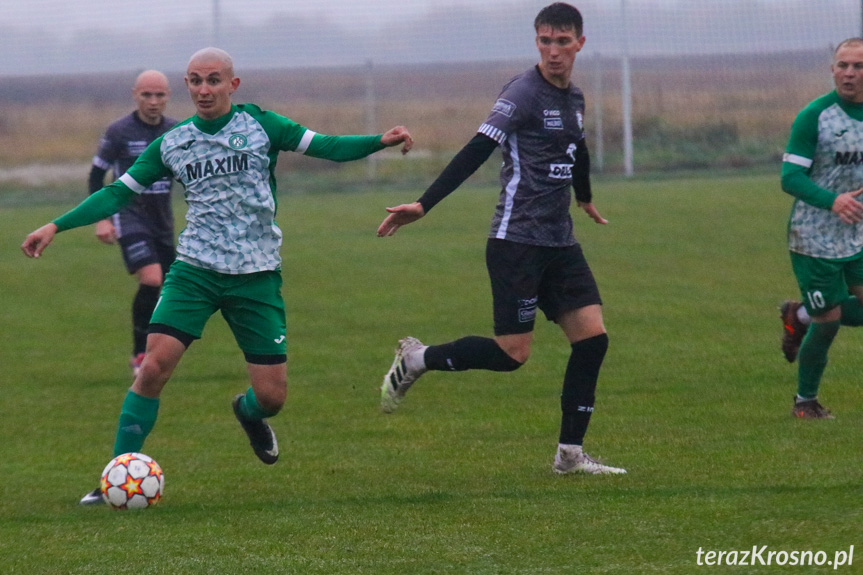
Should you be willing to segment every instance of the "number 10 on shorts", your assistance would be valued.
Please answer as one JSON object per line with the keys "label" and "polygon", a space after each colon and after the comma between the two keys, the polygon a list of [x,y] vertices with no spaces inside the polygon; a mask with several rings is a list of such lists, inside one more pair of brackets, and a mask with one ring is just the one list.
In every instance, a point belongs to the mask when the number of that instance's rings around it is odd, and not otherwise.
{"label": "number 10 on shorts", "polygon": [[810,291],[806,293],[810,309],[815,310],[823,310],[826,304],[825,300],[821,291],[815,290],[817,291]]}

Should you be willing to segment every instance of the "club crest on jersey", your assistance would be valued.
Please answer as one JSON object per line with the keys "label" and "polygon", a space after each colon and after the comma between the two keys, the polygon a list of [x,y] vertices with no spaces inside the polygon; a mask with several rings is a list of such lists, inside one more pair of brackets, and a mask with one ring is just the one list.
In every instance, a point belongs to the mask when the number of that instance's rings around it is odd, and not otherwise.
{"label": "club crest on jersey", "polygon": [[233,149],[238,150],[246,147],[248,142],[246,136],[242,134],[232,134],[228,141],[229,146]]}
{"label": "club crest on jersey", "polygon": [[511,117],[516,109],[516,105],[508,100],[502,99],[498,99],[495,103],[492,109],[492,113],[499,113],[507,117]]}

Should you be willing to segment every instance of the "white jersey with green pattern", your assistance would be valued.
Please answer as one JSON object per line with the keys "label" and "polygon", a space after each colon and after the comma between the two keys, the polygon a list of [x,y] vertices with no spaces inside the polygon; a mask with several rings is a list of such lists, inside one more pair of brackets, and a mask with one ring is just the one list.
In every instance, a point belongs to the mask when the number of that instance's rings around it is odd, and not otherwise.
{"label": "white jersey with green pattern", "polygon": [[[834,91],[811,102],[795,119],[783,161],[783,183],[786,191],[797,197],[793,205],[788,227],[789,250],[793,252],[817,258],[838,259],[851,257],[863,251],[863,223],[852,225],[844,224],[830,209],[835,195],[863,188],[863,107],[842,101]],[[786,177],[808,175],[808,181]]]}
{"label": "white jersey with green pattern", "polygon": [[275,221],[276,203],[274,169],[279,151],[293,151],[338,161],[357,159],[382,148],[379,136],[325,136],[314,132],[285,117],[250,104],[233,105],[231,113],[212,121],[207,121],[195,116],[177,125],[152,143],[119,181],[138,193],[152,182],[168,175],[183,183],[187,205],[186,226],[179,236],[177,259],[198,267],[228,274],[243,274],[279,269],[282,233]]}

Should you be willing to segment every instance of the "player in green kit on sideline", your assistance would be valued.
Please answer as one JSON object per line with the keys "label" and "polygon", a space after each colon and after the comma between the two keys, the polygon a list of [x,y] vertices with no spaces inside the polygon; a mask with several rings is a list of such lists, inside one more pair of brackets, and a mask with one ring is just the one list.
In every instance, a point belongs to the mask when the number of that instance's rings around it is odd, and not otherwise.
{"label": "player in green kit on sideline", "polygon": [[[229,55],[218,48],[205,48],[195,53],[189,61],[185,81],[197,113],[152,142],[122,177],[95,193],[71,211],[29,234],[21,247],[28,257],[39,257],[58,232],[94,223],[111,215],[153,183],[164,177],[177,178],[184,186],[187,205],[186,226],[179,238],[176,261],[170,268],[148,330],[146,356],[121,408],[113,455],[140,451],[156,420],[161,392],[190,343],[199,338],[210,315],[220,310],[246,359],[251,384],[246,393],[235,396],[232,410],[248,436],[255,455],[266,464],[275,464],[279,455],[276,438],[267,420],[281,410],[287,395],[287,355],[285,310],[281,290],[281,232],[275,221],[276,202],[275,164],[280,151],[291,151],[335,161],[356,160],[390,146],[402,145],[402,153],[407,153],[414,143],[407,129],[399,125],[380,135],[327,136],[307,129],[288,118],[250,104],[232,104],[232,95],[240,84]],[[80,504],[102,503],[99,488],[85,495]]]}
{"label": "player in green kit on sideline", "polygon": [[832,68],[835,90],[812,101],[794,120],[782,166],[782,190],[795,197],[788,225],[788,241],[792,267],[802,295],[802,302],[788,301],[780,307],[784,330],[782,348],[788,362],[798,361],[798,389],[792,412],[793,417],[808,419],[832,419],[833,415],[818,400],[818,391],[828,360],[828,351],[841,325],[863,326],[863,206],[861,202],[863,190],[863,38],[851,38],[840,43],[834,53]]}

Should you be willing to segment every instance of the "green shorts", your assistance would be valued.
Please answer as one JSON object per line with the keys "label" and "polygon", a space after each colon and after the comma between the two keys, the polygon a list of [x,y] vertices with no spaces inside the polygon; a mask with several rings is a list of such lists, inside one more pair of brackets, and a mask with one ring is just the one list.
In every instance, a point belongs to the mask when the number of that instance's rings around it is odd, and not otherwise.
{"label": "green shorts", "polygon": [[863,253],[853,257],[839,260],[816,258],[790,252],[792,267],[802,295],[802,300],[808,312],[812,316],[820,315],[839,305],[849,297],[849,286],[863,285]]}
{"label": "green shorts", "polygon": [[166,276],[159,300],[151,319],[150,332],[171,334],[188,345],[194,340],[200,338],[205,325],[212,314],[219,310],[231,329],[238,344],[249,362],[266,364],[283,363],[286,359],[286,321],[284,303],[281,292],[282,278],[279,271],[268,271],[238,275],[224,274],[196,267],[181,261],[175,261]]}

